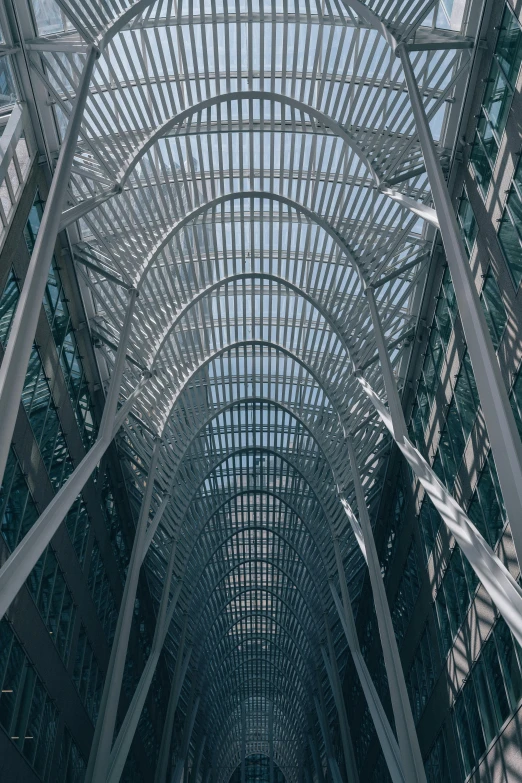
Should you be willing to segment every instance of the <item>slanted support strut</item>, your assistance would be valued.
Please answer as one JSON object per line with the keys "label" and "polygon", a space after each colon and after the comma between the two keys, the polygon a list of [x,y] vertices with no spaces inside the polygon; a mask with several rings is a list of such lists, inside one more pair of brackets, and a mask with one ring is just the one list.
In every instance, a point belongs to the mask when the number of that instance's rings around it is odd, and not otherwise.
{"label": "slanted support strut", "polygon": [[407,781],[426,783],[426,777],[415,725],[407,691],[403,670],[378,557],[352,439],[347,437],[347,446],[358,509],[359,519],[363,535],[367,562],[382,648],[388,681],[398,741],[401,754],[402,765]]}
{"label": "slanted support strut", "polygon": [[90,80],[100,51],[93,45],[88,52],[53,177],[42,220],[17,307],[0,371],[0,484],[2,482],[17,417],[29,360],[40,314],[64,203],[85,106],[89,95]]}
{"label": "slanted support strut", "polygon": [[123,678],[125,663],[133,616],[139,576],[142,561],[143,545],[146,533],[153,493],[157,465],[161,448],[161,441],[157,439],[154,448],[136,530],[122,599],[99,711],[90,753],[86,777],[86,783],[96,783],[105,779],[107,774]]}
{"label": "slanted support strut", "polygon": [[130,335],[132,319],[137,293],[134,289],[130,293],[127,310],[98,435],[95,443],[51,501],[0,569],[0,619],[4,615],[59,527],[110,444],[144,385],[145,378],[117,411],[117,406],[122,375],[125,367],[126,351]]}
{"label": "slanted support strut", "polygon": [[154,783],[166,783],[167,779],[170,756],[170,751],[174,726],[174,719],[181,690],[191,655],[192,649],[190,645],[185,655],[185,650],[186,632],[188,620],[188,614],[184,615],[183,627],[179,644],[169,698],[156,769]]}
{"label": "slanted support strut", "polygon": [[241,783],[246,783],[246,705],[244,701],[241,704]]}
{"label": "slanted support strut", "polygon": [[186,721],[182,744],[181,751],[172,776],[171,783],[180,783],[187,758],[192,734],[200,702],[200,695],[197,694],[192,704],[192,708],[186,717]]}
{"label": "slanted support strut", "polygon": [[406,783],[406,779],[403,771],[400,751],[393,732],[373,682],[360,648],[345,573],[338,539],[334,537],[334,548],[336,563],[342,598],[342,603],[334,586],[330,581],[330,586],[335,606],[341,622],[361,685],[376,731],[391,778],[394,783]]}
{"label": "slanted support strut", "polygon": [[399,43],[394,49],[401,62],[438,219],[441,234],[454,288],[461,320],[471,361],[505,505],[519,562],[522,565],[522,446],[498,361],[478,295],[472,273],[435,146],[407,47],[404,43]]}
{"label": "slanted support strut", "polygon": [[372,288],[367,288],[366,293],[370,307],[388,401],[388,408],[360,372],[356,373],[357,380],[406,459],[411,468],[424,488],[480,580],[519,643],[522,644],[522,590],[506,567],[496,555],[465,513],[436,475],[425,459],[412,444],[409,438],[400,399],[374,298]]}
{"label": "slanted support strut", "polygon": [[269,750],[269,783],[274,783],[274,705],[273,701],[270,701],[269,713],[268,720],[268,728]]}
{"label": "slanted support strut", "polygon": [[334,696],[334,700],[338,716],[347,778],[348,783],[359,783],[359,778],[348,720],[342,687],[329,620],[326,614],[324,619],[327,643],[327,649],[323,646],[321,650],[331,690]]}
{"label": "slanted support strut", "polygon": [[164,643],[183,584],[180,579],[177,584],[169,604],[170,591],[176,552],[176,543],[173,543],[165,577],[151,650],[143,671],[115,742],[110,756],[108,773],[106,777],[106,783],[119,783],[147,696],[152,682]]}

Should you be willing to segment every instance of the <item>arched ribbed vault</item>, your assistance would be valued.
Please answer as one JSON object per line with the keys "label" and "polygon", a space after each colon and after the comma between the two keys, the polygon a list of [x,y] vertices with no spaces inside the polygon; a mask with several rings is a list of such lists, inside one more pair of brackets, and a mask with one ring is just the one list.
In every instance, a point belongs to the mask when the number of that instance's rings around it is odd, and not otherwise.
{"label": "arched ribbed vault", "polygon": [[[226,783],[245,754],[270,754],[289,782],[299,781],[304,765],[312,768],[308,735],[323,746],[313,698],[319,682],[329,727],[338,723],[321,653],[327,617],[342,677],[345,663],[344,640],[333,606],[329,580],[339,583],[332,538],[338,539],[352,598],[357,599],[364,562],[339,499],[339,490],[350,496],[352,481],[345,437],[351,434],[368,500],[375,494],[388,448],[387,436],[356,376],[360,372],[384,399],[386,395],[365,288],[373,288],[398,387],[403,380],[432,238],[430,195],[401,66],[393,51],[394,40],[411,40],[436,3],[370,0],[240,3],[60,0],[72,28],[28,53],[37,75],[68,117],[89,44],[96,43],[101,53],[92,76],[62,224],[68,226],[102,373],[109,382],[126,313],[129,289],[138,289],[120,398],[147,379],[117,440],[137,515],[158,437],[160,449],[152,501],[152,514],[168,493],[168,503],[145,560],[151,591],[159,603],[172,542],[176,545],[173,573],[181,588],[165,641],[168,663],[174,663],[184,623],[192,651],[178,706],[182,725],[200,698],[187,752],[194,766],[205,737],[201,772],[213,768],[213,780]],[[457,82],[469,58],[467,49],[434,49],[412,55],[419,85],[435,137],[443,141]]]}

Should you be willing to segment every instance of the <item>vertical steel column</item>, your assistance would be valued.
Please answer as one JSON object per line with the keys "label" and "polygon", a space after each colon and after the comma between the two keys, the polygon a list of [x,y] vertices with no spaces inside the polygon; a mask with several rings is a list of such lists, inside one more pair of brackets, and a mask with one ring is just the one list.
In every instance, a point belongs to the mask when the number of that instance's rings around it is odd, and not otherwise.
{"label": "vertical steel column", "polygon": [[269,750],[269,783],[274,783],[274,705],[272,700],[270,704],[268,720],[268,728]]}
{"label": "vertical steel column", "polygon": [[325,625],[328,651],[322,647],[321,650],[331,688],[334,698],[338,715],[341,734],[347,779],[350,782],[359,783],[359,779],[349,725],[347,715],[345,701],[340,678],[332,635],[328,616],[325,615]]}
{"label": "vertical steel column", "polygon": [[358,381],[427,493],[492,599],[519,643],[522,644],[522,590],[462,509],[438,478],[423,456],[417,451],[409,439],[389,356],[384,343],[381,324],[372,288],[367,288],[365,292],[370,306],[374,330],[380,337],[377,341],[381,365],[388,368],[383,372],[388,400],[394,400],[393,406],[396,416],[401,418],[398,423],[399,437],[395,436],[395,425],[391,416],[391,412],[359,372],[356,376]]}
{"label": "vertical steel column", "polygon": [[84,111],[89,94],[90,81],[96,61],[100,53],[97,47],[92,46],[88,52],[60,152],[40,227],[14,318],[0,371],[0,485],[3,477],[14,430],[27,369],[42,305],[63,206],[67,193],[71,170]]}
{"label": "vertical steel column", "polygon": [[180,783],[186,760],[187,760],[191,737],[200,703],[200,696],[197,694],[190,713],[187,717],[180,755],[178,759],[172,776],[171,783]]}
{"label": "vertical steel column", "polygon": [[205,734],[199,747],[196,762],[191,774],[191,779],[190,783],[197,783],[200,768],[205,746],[207,737]]}
{"label": "vertical steel column", "polygon": [[86,774],[86,783],[102,781],[107,772],[112,744],[128,645],[134,610],[136,594],[142,559],[143,544],[148,522],[158,461],[162,442],[157,438],[154,448],[136,530],[122,599],[99,711]]}
{"label": "vertical steel column", "polygon": [[346,441],[350,462],[361,527],[363,533],[369,573],[373,597],[392,704],[399,747],[401,752],[402,765],[407,781],[426,783],[425,771],[406,685],[398,647],[396,639],[372,530],[352,439],[348,437]]}
{"label": "vertical steel column", "polygon": [[241,783],[246,783],[246,708],[244,700],[241,704]]}
{"label": "vertical steel column", "polygon": [[401,441],[408,437],[408,433],[401,402],[399,395],[392,390],[396,390],[396,383],[386,344],[373,288],[368,286],[365,289],[365,294],[369,307],[373,329],[373,335],[376,342],[387,396],[388,405],[394,429],[394,437],[397,442]]}
{"label": "vertical steel column", "polygon": [[320,726],[326,753],[328,765],[333,783],[343,783],[343,782],[334,752],[328,724],[326,720],[326,714],[323,690],[321,684],[319,676],[317,678],[317,686],[319,698],[314,693],[314,702]]}
{"label": "vertical steel column", "polygon": [[[308,738],[313,761],[316,772],[317,779],[318,783],[325,783],[325,777],[318,750],[314,731],[314,737],[311,732],[312,728],[308,734]],[[312,722],[310,719],[310,726],[312,727]]]}
{"label": "vertical steel column", "polygon": [[332,582],[329,582],[334,601],[348,644],[361,685],[393,783],[405,783],[406,779],[403,772],[399,748],[392,729],[370,675],[359,646],[356,628],[338,540],[334,537],[334,549],[339,580],[341,589],[342,604]]}
{"label": "vertical steel column", "polygon": [[184,654],[188,616],[189,615],[185,614],[175,665],[163,731],[154,780],[154,783],[166,783],[167,778],[175,715],[183,681],[191,654],[191,649],[190,647],[184,660]]}
{"label": "vertical steel column", "polygon": [[110,756],[107,773],[104,779],[109,783],[119,783],[138,724],[154,675],[155,671],[181,590],[182,582],[178,583],[169,604],[169,600],[176,550],[176,542],[172,547],[165,576],[154,636],[150,653],[130,704],[116,739]]}
{"label": "vertical steel column", "polygon": [[473,368],[488,433],[519,562],[522,567],[522,446],[504,382],[478,295],[469,262],[465,251],[448,190],[437,154],[410,58],[405,45],[401,43],[394,49],[402,64],[416,126],[439,222],[441,234],[453,282],[461,320]]}
{"label": "vertical steel column", "polygon": [[116,412],[121,380],[125,365],[127,345],[130,335],[133,315],[137,292],[133,289],[129,294],[129,302],[127,310],[98,435],[96,442],[75,469],[0,569],[0,619],[4,615],[26,580],[84,486],[107,449],[134,400],[134,396],[130,396],[120,410]]}

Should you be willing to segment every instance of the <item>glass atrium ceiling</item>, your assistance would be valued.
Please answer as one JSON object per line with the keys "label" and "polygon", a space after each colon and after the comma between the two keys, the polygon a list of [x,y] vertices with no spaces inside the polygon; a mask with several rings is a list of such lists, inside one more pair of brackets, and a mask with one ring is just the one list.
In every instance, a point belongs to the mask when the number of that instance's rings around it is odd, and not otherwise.
{"label": "glass atrium ceiling", "polygon": [[91,43],[99,46],[64,213],[103,377],[110,379],[132,288],[138,289],[121,397],[143,385],[117,441],[137,516],[156,439],[161,439],[153,510],[169,495],[168,505],[145,562],[151,590],[159,601],[171,546],[176,545],[175,578],[181,582],[180,595],[167,638],[167,656],[173,668],[184,619],[193,652],[182,694],[181,710],[188,710],[193,686],[202,698],[192,739],[206,737],[206,751],[220,782],[226,782],[241,761],[243,725],[246,729],[246,754],[268,754],[271,720],[275,761],[287,781],[296,781],[310,731],[320,738],[313,697],[319,679],[327,714],[335,713],[321,652],[328,622],[342,676],[346,645],[333,604],[329,580],[337,581],[332,539],[338,536],[351,595],[357,600],[365,564],[338,493],[352,501],[352,481],[344,436],[352,434],[369,506],[378,496],[390,442],[361,382],[362,376],[384,400],[384,385],[365,289],[372,286],[399,389],[405,376],[435,230],[412,206],[432,203],[399,58],[368,17],[369,8],[398,39],[410,42],[415,72],[443,165],[448,169],[472,49],[429,47],[429,42],[453,41],[463,32],[464,2],[417,0],[202,1],[60,0],[59,5],[33,0],[40,37],[26,45],[33,80],[52,96],[58,128],[65,129]]}

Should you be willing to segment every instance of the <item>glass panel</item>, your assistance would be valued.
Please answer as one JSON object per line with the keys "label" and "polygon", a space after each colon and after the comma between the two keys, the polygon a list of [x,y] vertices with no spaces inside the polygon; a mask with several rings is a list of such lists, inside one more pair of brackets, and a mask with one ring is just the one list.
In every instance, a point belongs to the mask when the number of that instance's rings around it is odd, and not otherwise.
{"label": "glass panel", "polygon": [[7,342],[18,301],[20,293],[17,281],[12,270],[9,275],[8,279],[0,300],[0,342],[5,346]]}
{"label": "glass panel", "polygon": [[470,161],[475,174],[475,177],[480,187],[483,194],[486,194],[492,177],[492,172],[490,164],[484,148],[483,148],[479,133],[477,131],[470,155]]}
{"label": "glass panel", "polygon": [[458,217],[465,246],[469,254],[471,253],[478,231],[478,226],[466,191],[464,188],[460,201],[458,212]]}
{"label": "glass panel", "polygon": [[475,757],[467,713],[463,698],[457,698],[454,709],[454,715],[459,741],[458,746],[461,752],[461,757],[463,765],[465,776],[469,775],[474,765]]}
{"label": "glass panel", "polygon": [[518,22],[507,3],[506,4],[495,51],[496,55],[505,75],[508,78],[512,88],[515,89],[521,62],[522,62],[522,36],[521,29]]}
{"label": "glass panel", "polygon": [[493,60],[486,88],[483,105],[487,112],[489,122],[479,121],[479,132],[482,137],[487,154],[492,165],[495,164],[498,153],[498,144],[504,130],[512,100],[512,90],[495,60]]}
{"label": "glass panel", "polygon": [[507,322],[507,316],[498,285],[493,273],[490,268],[485,278],[483,288],[481,294],[481,301],[486,319],[493,343],[497,350]]}
{"label": "glass panel", "polygon": [[494,636],[507,690],[510,703],[512,710],[516,709],[522,697],[522,677],[513,639],[509,629],[503,618],[500,618],[494,630]]}
{"label": "glass panel", "polygon": [[518,287],[522,279],[522,248],[520,239],[518,233],[514,227],[507,209],[502,217],[498,234],[499,241],[516,286]]}
{"label": "glass panel", "polygon": [[8,57],[2,57],[0,60],[0,106],[4,107],[16,103],[16,92],[10,63]]}
{"label": "glass panel", "polygon": [[510,713],[510,706],[508,700],[493,634],[484,646],[481,657],[485,664],[488,675],[492,700],[495,710],[497,721],[497,731]]}
{"label": "glass panel", "polygon": [[515,417],[520,436],[522,437],[522,373],[520,369],[514,382],[510,397],[511,404]]}
{"label": "glass panel", "polygon": [[473,670],[473,679],[475,686],[478,700],[479,708],[485,735],[486,743],[488,746],[497,733],[497,729],[494,710],[490,695],[488,681],[488,673],[482,660],[479,660]]}
{"label": "glass panel", "polygon": [[486,748],[482,724],[473,681],[472,678],[465,683],[462,694],[466,708],[474,751],[475,761],[483,754]]}

